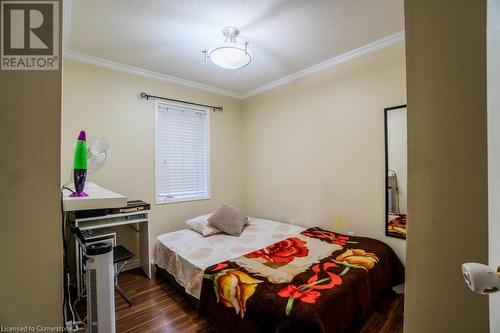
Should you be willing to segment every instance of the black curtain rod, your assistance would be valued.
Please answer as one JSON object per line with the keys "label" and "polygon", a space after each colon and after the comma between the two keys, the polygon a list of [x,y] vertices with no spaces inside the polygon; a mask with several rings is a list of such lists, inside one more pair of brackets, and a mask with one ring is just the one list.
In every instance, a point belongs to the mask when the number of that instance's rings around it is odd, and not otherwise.
{"label": "black curtain rod", "polygon": [[147,100],[151,99],[149,98],[165,100],[169,101],[182,103],[192,105],[207,107],[213,109],[214,113],[216,111],[221,112],[223,111],[223,107],[219,106],[214,106],[196,103],[180,100],[157,96],[147,94],[144,92],[140,92],[140,97],[144,98]]}

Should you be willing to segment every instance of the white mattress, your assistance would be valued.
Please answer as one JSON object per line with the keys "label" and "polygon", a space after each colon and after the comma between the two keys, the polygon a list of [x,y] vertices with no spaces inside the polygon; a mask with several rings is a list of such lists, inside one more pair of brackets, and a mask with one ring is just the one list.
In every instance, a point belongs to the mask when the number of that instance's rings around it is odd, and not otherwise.
{"label": "white mattress", "polygon": [[274,221],[250,217],[249,222],[239,237],[232,236],[225,234],[218,234],[207,237],[188,229],[163,234],[157,237],[154,251],[155,261],[158,266],[168,271],[185,290],[189,294],[199,299],[204,270],[208,267],[220,262],[237,258],[249,252],[257,250],[301,232],[304,228]]}

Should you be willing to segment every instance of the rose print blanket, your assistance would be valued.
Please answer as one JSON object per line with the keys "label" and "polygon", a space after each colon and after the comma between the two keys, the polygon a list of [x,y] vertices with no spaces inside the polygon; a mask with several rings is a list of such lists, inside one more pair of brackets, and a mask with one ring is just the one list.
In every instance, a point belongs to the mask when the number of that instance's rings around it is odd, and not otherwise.
{"label": "rose print blanket", "polygon": [[200,303],[200,313],[212,321],[220,332],[350,332],[355,323],[364,319],[374,302],[392,286],[402,283],[404,278],[403,266],[391,248],[384,243],[373,239],[361,237],[350,237],[325,230],[316,227],[308,229],[297,235],[230,261],[222,262],[207,268],[204,275]]}

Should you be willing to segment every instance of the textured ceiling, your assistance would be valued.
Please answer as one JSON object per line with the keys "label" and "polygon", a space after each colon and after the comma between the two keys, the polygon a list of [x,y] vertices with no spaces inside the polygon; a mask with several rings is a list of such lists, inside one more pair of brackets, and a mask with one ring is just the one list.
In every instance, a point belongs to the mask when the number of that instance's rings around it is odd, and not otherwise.
{"label": "textured ceiling", "polygon": [[[326,60],[403,30],[403,0],[306,0],[300,1],[252,0],[71,0],[68,45],[69,50],[160,73],[206,84],[238,93],[243,93]],[[241,31],[239,42],[247,41],[255,60],[241,71],[224,70],[204,61],[201,51],[223,41],[222,28],[231,25],[238,27]]]}

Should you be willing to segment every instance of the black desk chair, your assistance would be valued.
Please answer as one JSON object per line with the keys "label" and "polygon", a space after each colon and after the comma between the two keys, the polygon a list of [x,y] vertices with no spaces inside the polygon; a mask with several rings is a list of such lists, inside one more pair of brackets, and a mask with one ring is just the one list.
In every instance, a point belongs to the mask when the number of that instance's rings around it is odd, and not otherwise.
{"label": "black desk chair", "polygon": [[113,247],[113,263],[117,265],[117,270],[115,276],[115,284],[114,288],[131,307],[133,303],[129,296],[119,287],[117,282],[117,278],[123,268],[128,261],[129,260],[134,257],[134,254],[124,247],[120,245]]}

